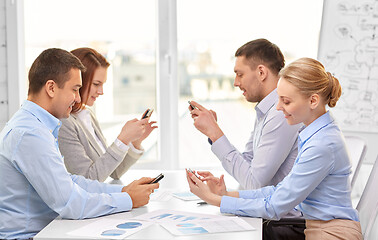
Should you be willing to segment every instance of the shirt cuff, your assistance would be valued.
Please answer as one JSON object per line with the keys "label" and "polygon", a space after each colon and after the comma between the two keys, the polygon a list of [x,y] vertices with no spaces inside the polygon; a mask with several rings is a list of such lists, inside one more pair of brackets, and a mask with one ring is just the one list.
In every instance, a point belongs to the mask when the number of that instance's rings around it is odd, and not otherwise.
{"label": "shirt cuff", "polygon": [[225,135],[224,135],[218,139],[214,142],[213,143],[211,147],[212,152],[221,160],[229,153],[234,150],[234,148]]}
{"label": "shirt cuff", "polygon": [[111,184],[107,184],[106,187],[105,191],[107,192],[105,193],[118,193],[122,192],[123,187],[124,187],[123,185]]}
{"label": "shirt cuff", "polygon": [[115,202],[115,206],[117,206],[118,212],[123,211],[128,211],[132,209],[133,205],[132,200],[128,193],[124,192],[119,192],[117,193],[110,193],[110,194],[113,198]]}
{"label": "shirt cuff", "polygon": [[226,196],[222,196],[220,207],[221,214],[222,213],[224,213],[235,214],[237,210],[236,211],[237,204],[237,200],[238,198]]}
{"label": "shirt cuff", "polygon": [[124,152],[124,153],[128,151],[130,147],[122,142],[122,141],[117,138],[116,139],[114,142],[117,147],[122,151]]}
{"label": "shirt cuff", "polygon": [[135,148],[133,144],[132,143],[131,141],[128,145],[130,149],[134,152],[138,154],[142,154],[144,151],[143,146],[142,149],[139,149]]}

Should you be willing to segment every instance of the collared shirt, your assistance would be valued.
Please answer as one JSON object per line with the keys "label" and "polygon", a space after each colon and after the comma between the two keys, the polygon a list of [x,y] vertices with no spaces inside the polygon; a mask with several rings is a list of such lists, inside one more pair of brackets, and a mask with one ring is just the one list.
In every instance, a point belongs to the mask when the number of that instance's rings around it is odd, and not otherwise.
{"label": "collared shirt", "polygon": [[[99,147],[101,148],[103,154],[106,150],[106,145],[105,147],[95,132],[94,128],[92,124],[92,121],[90,113],[88,109],[82,109],[76,114],[78,118],[82,121],[87,129],[91,134],[96,141]],[[126,148],[125,152],[129,149],[127,148]]]}
{"label": "collared shirt", "polygon": [[132,200],[127,193],[121,192],[123,186],[106,184],[86,179],[81,176],[71,175],[67,172],[61,155],[58,148],[57,138],[59,129],[61,125],[60,121],[38,105],[29,101],[25,101],[20,109],[5,126],[0,135],[0,238],[30,238],[35,235],[50,222],[59,215],[64,218],[73,219],[89,218],[132,209]]}
{"label": "collared shirt", "polygon": [[299,129],[302,125],[300,124],[291,126],[287,124],[286,120],[282,112],[275,109],[278,101],[278,95],[276,90],[274,90],[255,106],[256,116],[254,130],[246,145],[244,152],[240,153],[229,141],[225,135],[213,143],[211,148],[213,152],[220,160],[225,170],[237,180],[244,189],[257,189],[265,186],[276,185],[289,173],[294,163],[297,153],[297,145],[296,143]]}
{"label": "collared shirt", "polygon": [[239,198],[235,198],[224,196],[221,201],[221,212],[246,216],[259,217],[270,219],[278,219],[298,205],[298,210],[302,211],[305,219],[318,220],[347,219],[358,221],[358,212],[352,207],[351,198],[351,188],[349,178],[351,171],[351,166],[349,157],[346,148],[344,138],[340,130],[329,113],[329,111],[321,116],[300,132],[298,139],[298,156],[290,174],[280,183],[276,187],[272,186],[265,187],[257,190],[239,191]]}

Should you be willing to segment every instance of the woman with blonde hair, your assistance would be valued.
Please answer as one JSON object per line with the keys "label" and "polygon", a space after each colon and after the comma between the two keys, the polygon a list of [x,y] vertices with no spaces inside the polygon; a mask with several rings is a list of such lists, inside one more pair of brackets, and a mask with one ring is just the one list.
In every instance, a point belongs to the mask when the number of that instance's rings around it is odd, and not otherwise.
{"label": "woman with blonde hair", "polygon": [[226,191],[224,179],[210,176],[199,179],[192,173],[187,173],[188,182],[192,192],[208,203],[219,206],[222,213],[229,213],[244,216],[258,217],[277,220],[294,208],[302,212],[303,216],[306,220],[306,228],[305,233],[306,239],[362,239],[361,229],[357,212],[352,206],[350,180],[351,166],[343,135],[331,114],[327,111],[326,106],[334,107],[341,95],[341,87],[338,80],[325,70],[324,66],[316,60],[309,58],[302,58],[293,62],[281,70],[277,89],[279,97],[277,109],[283,112],[288,123],[292,125],[300,123],[305,124],[298,137],[298,156],[290,173],[276,186],[268,186],[260,189],[231,192]]}

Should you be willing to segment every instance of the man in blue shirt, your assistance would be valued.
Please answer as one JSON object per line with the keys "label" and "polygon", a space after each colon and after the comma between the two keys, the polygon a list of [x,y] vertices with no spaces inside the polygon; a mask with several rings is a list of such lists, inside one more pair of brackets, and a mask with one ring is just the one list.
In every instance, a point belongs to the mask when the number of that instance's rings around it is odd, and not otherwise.
{"label": "man in blue shirt", "polygon": [[0,239],[27,239],[33,237],[52,220],[58,216],[70,219],[80,219],[93,217],[130,210],[148,203],[150,194],[160,185],[156,184],[147,184],[153,179],[145,177],[135,181],[128,186],[112,185],[86,179],[82,176],[70,175],[66,170],[63,159],[58,147],[57,137],[61,123],[60,119],[68,117],[75,103],[80,102],[79,89],[82,85],[81,74],[85,69],[80,60],[70,53],[61,49],[47,49],[39,55],[32,65],[29,74],[29,84],[28,99],[23,104],[20,110],[14,115],[1,132],[0,137]]}

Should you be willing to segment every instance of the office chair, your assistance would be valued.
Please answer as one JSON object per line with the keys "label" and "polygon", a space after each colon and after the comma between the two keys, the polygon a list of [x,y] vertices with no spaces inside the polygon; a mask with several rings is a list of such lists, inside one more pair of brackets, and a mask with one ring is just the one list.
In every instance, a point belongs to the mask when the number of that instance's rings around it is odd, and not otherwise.
{"label": "office chair", "polygon": [[[377,213],[374,221],[371,226],[370,230],[365,233],[365,239],[368,240],[374,240],[378,239],[378,216]],[[378,209],[378,204],[377,207]]]}
{"label": "office chair", "polygon": [[367,144],[366,143],[363,139],[356,136],[345,136],[345,140],[347,149],[351,160],[351,166],[352,164],[351,171],[352,169],[351,178],[351,184],[352,190],[357,177],[357,176],[364,158],[366,153],[367,148]]}
{"label": "office chair", "polygon": [[373,225],[377,225],[376,221],[378,213],[378,190],[377,192],[378,186],[378,161],[376,160],[365,187],[357,207],[359,214],[362,232],[365,239],[369,239],[368,235],[374,234],[377,235],[377,230],[372,228]]}

